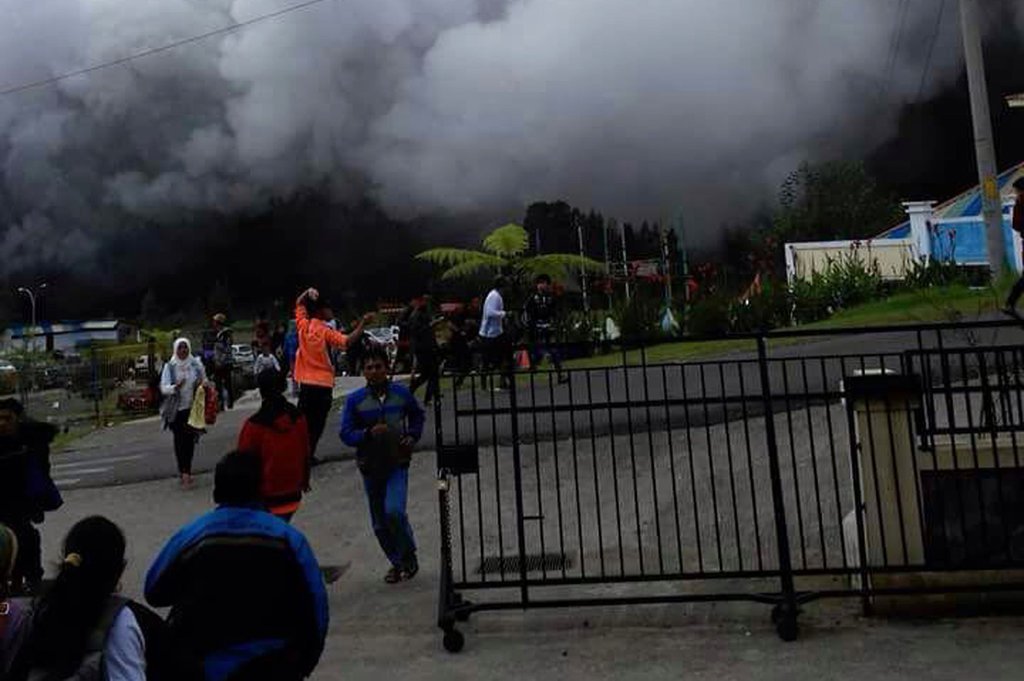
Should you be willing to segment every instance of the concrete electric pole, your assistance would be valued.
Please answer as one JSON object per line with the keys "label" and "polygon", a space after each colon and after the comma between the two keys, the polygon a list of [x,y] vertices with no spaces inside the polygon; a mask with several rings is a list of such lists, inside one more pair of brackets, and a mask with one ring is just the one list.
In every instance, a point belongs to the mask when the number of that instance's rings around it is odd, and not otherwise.
{"label": "concrete electric pole", "polygon": [[997,178],[998,174],[983,55],[981,33],[978,21],[978,0],[960,0],[963,43],[969,87],[979,180],[981,190],[983,215],[986,232],[987,254],[993,280],[999,277],[1006,265],[1006,247],[1003,232],[1001,201]]}

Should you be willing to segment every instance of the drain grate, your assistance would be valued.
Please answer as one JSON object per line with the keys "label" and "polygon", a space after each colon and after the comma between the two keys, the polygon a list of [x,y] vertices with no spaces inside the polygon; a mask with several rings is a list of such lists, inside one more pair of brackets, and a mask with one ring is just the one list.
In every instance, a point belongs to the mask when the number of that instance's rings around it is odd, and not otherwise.
{"label": "drain grate", "polygon": [[[560,571],[570,569],[571,561],[566,554],[554,553],[546,554],[527,554],[525,562],[527,572],[550,571]],[[520,556],[501,557],[501,556],[485,556],[477,571],[480,574],[518,574],[520,570]]]}

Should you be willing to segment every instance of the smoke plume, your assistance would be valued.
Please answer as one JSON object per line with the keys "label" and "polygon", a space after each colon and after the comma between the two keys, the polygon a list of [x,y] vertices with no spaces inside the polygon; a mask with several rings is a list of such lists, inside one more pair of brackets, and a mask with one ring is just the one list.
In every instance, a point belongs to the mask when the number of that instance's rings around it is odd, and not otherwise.
{"label": "smoke plume", "polygon": [[[901,104],[917,96],[938,3],[897,3],[886,0],[637,0],[328,0],[239,30],[53,84],[0,97],[0,256],[8,273],[31,267],[89,267],[109,245],[144,230],[162,230],[172,245],[195,238],[203,216],[256,212],[305,188],[325,188],[338,199],[372,196],[397,215],[519,212],[531,200],[557,197],[617,215],[658,218],[680,207],[705,231],[760,201],[785,173],[803,159],[862,151],[889,131]],[[21,5],[0,23],[0,90],[111,60],[286,7],[284,0],[52,0]],[[954,12],[949,6],[926,81],[930,90],[949,78],[960,60]]]}

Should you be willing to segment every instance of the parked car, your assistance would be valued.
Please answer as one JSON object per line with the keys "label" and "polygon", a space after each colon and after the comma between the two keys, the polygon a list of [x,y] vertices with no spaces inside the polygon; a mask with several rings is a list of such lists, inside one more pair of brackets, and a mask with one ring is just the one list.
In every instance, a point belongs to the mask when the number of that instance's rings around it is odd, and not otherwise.
{"label": "parked car", "polygon": [[[135,360],[134,367],[136,374],[147,374],[150,370],[150,359],[149,355],[141,355]],[[161,372],[163,368],[163,360],[158,356],[153,356],[153,362],[152,373],[157,374]]]}
{"label": "parked car", "polygon": [[252,346],[248,344],[234,344],[232,347],[232,355],[235,367],[243,369],[251,370],[255,360],[255,357]]}
{"label": "parked car", "polygon": [[18,372],[16,367],[9,361],[4,359],[0,359],[0,394],[9,394],[18,391]]}

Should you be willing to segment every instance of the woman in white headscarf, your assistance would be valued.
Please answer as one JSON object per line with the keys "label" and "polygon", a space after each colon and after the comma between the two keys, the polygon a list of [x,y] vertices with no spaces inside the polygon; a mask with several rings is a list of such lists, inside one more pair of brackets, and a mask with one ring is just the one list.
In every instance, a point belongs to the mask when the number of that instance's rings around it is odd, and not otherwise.
{"label": "woman in white headscarf", "polygon": [[165,398],[161,410],[164,427],[172,431],[174,438],[174,449],[182,487],[187,487],[192,485],[192,461],[198,434],[187,422],[197,388],[207,382],[205,370],[200,360],[192,355],[190,341],[184,337],[174,341],[172,359],[165,364],[161,378],[161,391]]}

